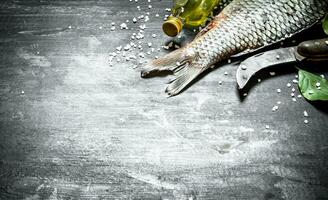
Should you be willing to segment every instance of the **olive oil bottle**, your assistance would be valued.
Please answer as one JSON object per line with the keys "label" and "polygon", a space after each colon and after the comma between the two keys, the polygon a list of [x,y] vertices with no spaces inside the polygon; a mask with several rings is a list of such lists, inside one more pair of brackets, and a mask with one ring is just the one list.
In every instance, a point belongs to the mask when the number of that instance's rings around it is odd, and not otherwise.
{"label": "olive oil bottle", "polygon": [[172,11],[172,15],[168,17],[168,18],[163,24],[163,31],[169,36],[174,37],[178,35],[182,30],[184,26],[191,28],[199,27],[200,26],[204,26],[213,14],[213,10],[221,6],[227,2],[227,0],[173,0],[174,4]]}

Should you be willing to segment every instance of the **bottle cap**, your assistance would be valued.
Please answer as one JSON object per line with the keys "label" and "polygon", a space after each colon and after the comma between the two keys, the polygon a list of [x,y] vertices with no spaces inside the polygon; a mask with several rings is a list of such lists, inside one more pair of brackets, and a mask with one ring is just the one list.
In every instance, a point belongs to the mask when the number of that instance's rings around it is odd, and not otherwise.
{"label": "bottle cap", "polygon": [[179,18],[172,16],[171,16],[164,22],[162,27],[165,34],[171,37],[175,37],[176,36],[182,31],[183,23]]}

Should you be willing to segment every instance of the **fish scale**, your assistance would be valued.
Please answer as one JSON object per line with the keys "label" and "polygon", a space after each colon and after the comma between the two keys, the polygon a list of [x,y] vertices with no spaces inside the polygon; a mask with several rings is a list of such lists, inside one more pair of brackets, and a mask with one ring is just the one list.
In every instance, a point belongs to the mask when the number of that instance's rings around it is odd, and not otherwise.
{"label": "fish scale", "polygon": [[[216,16],[208,26],[197,35],[194,41],[182,48],[152,62],[142,71],[142,76],[146,77],[152,72],[157,71],[169,70],[173,71],[176,77],[168,86],[166,92],[171,96],[179,93],[194,79],[204,71],[216,63],[228,58],[233,55],[267,46],[279,42],[296,34],[305,29],[309,28],[323,18],[328,9],[328,0],[234,0],[217,16]],[[183,63],[183,65],[175,65],[176,62]]]}

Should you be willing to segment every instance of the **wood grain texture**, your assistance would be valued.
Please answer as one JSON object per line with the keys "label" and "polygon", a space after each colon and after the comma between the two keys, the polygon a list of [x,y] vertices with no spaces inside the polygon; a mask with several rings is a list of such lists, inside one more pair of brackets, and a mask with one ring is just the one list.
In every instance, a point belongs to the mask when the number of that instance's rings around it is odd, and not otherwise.
{"label": "wood grain texture", "polygon": [[[161,31],[161,25],[165,12],[164,8],[171,6],[171,0],[151,0],[152,9],[148,9],[148,1],[130,2],[126,0],[58,0],[2,1],[0,8],[0,192],[0,199],[50,199],[250,199],[293,199],[297,200],[328,199],[328,129],[327,104],[312,105],[299,97],[295,103],[290,97],[291,89],[285,86],[294,79],[295,72],[274,76],[254,86],[247,97],[242,101],[237,91],[234,75],[237,66],[224,65],[205,76],[182,94],[173,98],[166,98],[163,92],[167,77],[144,80],[140,78],[140,68],[133,68],[137,61],[116,62],[111,68],[108,63],[109,53],[115,51],[116,47],[130,42],[130,36],[145,22],[131,23],[132,19],[150,11],[150,20],[146,22],[145,37],[142,41],[143,52],[148,51],[147,42],[151,42],[156,50],[168,40]],[[156,51],[143,60],[168,53],[164,50]],[[119,25],[128,19],[129,30],[119,30]],[[309,113],[309,124],[304,124],[303,110]],[[270,111],[278,101],[282,102],[277,112]],[[116,22],[117,31],[110,31],[112,22]],[[128,54],[138,55],[139,50],[133,49]],[[188,33],[185,40],[190,40],[192,34]],[[283,89],[279,95],[276,91],[277,87]],[[136,9],[137,5],[141,6],[141,12]],[[154,33],[158,34],[156,38],[150,37]]]}

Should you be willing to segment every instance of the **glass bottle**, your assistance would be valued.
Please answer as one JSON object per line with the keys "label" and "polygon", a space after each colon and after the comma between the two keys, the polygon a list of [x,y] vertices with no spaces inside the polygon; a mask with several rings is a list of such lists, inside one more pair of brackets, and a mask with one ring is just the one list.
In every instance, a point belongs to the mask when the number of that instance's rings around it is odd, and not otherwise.
{"label": "glass bottle", "polygon": [[213,10],[217,8],[224,0],[173,0],[174,4],[172,11],[172,15],[168,17],[168,18],[163,24],[163,31],[169,36],[174,37],[178,35],[182,30],[184,26],[191,28],[199,27],[200,26],[204,26],[209,19],[213,12]]}

